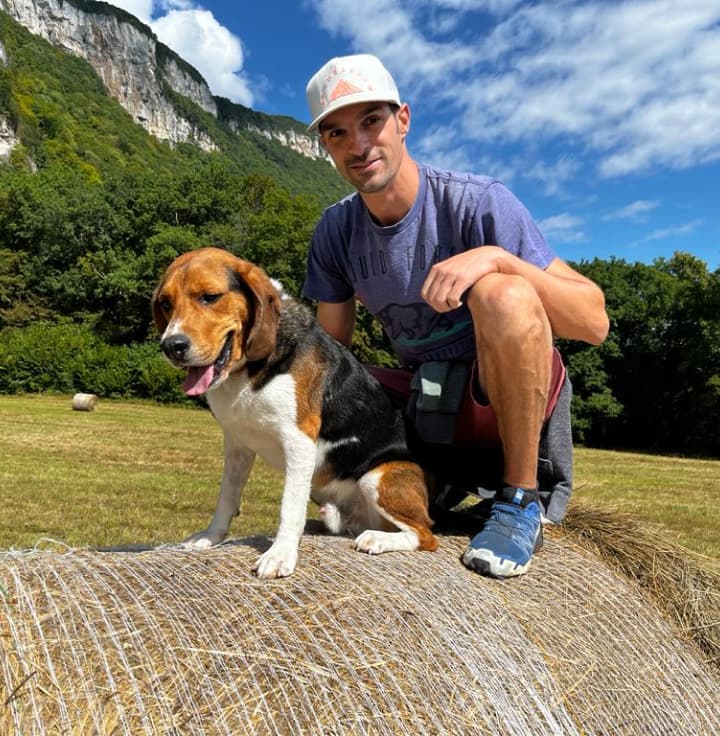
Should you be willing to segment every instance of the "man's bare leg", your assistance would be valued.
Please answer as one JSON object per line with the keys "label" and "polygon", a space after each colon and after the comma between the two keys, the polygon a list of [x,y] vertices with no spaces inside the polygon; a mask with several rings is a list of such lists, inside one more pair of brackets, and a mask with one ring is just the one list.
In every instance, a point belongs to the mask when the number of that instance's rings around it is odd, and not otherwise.
{"label": "man's bare leg", "polygon": [[537,493],[537,465],[540,435],[548,400],[552,359],[552,330],[538,295],[530,284],[520,277],[502,274],[491,274],[478,281],[468,294],[468,304],[474,323],[481,385],[495,411],[504,454],[504,488],[497,498],[485,527],[471,542],[463,557],[463,563],[481,573],[502,577],[522,574],[528,568],[532,555],[542,541],[539,503]]}

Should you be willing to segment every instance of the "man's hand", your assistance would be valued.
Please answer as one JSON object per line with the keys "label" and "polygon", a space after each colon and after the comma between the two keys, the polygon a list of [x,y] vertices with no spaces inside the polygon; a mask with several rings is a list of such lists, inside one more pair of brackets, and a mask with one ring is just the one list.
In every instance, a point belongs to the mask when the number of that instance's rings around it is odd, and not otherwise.
{"label": "man's hand", "polygon": [[506,252],[496,246],[484,246],[460,253],[433,265],[421,291],[422,298],[438,312],[447,312],[456,309],[462,305],[462,298],[466,291],[487,274],[501,272],[500,259]]}
{"label": "man's hand", "polygon": [[449,312],[461,306],[464,293],[488,274],[497,273],[524,278],[536,291],[548,316],[555,336],[568,339],[582,340],[593,345],[599,345],[607,336],[609,325],[603,292],[597,285],[557,257],[544,270],[521,259],[494,245],[484,245],[461,253],[433,265],[421,291],[422,298],[438,312]]}

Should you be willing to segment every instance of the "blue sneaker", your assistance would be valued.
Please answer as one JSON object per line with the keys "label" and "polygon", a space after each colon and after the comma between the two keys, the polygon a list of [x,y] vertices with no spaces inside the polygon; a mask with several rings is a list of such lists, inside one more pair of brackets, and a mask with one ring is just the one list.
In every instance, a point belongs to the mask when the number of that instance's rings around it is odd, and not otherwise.
{"label": "blue sneaker", "polygon": [[543,542],[542,531],[541,512],[536,491],[530,491],[517,488],[505,488],[498,494],[497,499],[493,504],[488,519],[483,528],[471,541],[462,558],[462,562],[469,568],[481,574],[501,578],[521,575],[529,568],[533,554],[541,547]]}

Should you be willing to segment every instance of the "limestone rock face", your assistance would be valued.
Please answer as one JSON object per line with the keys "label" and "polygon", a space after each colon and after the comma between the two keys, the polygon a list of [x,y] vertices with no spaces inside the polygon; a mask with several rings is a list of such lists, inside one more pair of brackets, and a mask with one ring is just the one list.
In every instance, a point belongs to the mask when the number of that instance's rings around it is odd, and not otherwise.
{"label": "limestone rock face", "polygon": [[[18,141],[15,132],[6,116],[0,113],[0,158],[6,158],[12,149]],[[7,55],[3,45],[0,42],[0,66],[4,66],[7,62]]]}
{"label": "limestone rock face", "polygon": [[270,139],[275,140],[297,152],[309,158],[316,159],[320,158],[325,159],[329,159],[328,155],[321,146],[318,137],[301,134],[290,128],[284,131],[280,130],[272,130],[252,125],[248,125],[245,129],[253,131]]}
{"label": "limestone rock face", "polygon": [[[0,8],[32,33],[42,37],[52,44],[89,61],[108,91],[128,112],[136,122],[157,138],[171,143],[190,142],[206,150],[214,150],[218,146],[207,133],[199,129],[179,113],[166,93],[166,86],[178,94],[185,96],[214,117],[218,116],[217,102],[201,74],[157,39],[152,30],[129,13],[101,2],[83,3],[81,9],[67,0],[0,0]],[[276,125],[268,128],[253,126],[256,131],[310,158],[327,158],[316,139],[292,129],[279,130]],[[12,145],[8,122],[0,116],[0,156],[4,148]],[[238,122],[232,127],[236,131],[251,127]],[[0,63],[6,63],[4,50],[0,45]]]}
{"label": "limestone rock face", "polygon": [[0,158],[6,158],[18,141],[16,137],[15,132],[11,127],[9,122],[5,116],[0,115]]}

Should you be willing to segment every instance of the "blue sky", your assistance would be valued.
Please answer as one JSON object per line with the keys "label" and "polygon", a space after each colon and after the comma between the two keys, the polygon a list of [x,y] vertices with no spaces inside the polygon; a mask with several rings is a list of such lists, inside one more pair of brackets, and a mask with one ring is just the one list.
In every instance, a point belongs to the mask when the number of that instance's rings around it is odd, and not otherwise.
{"label": "blue sky", "polygon": [[114,2],[148,23],[159,38],[197,68],[207,80],[212,92],[263,112],[288,115],[306,123],[309,118],[304,92],[308,78],[330,57],[365,51],[379,56],[392,73],[412,111],[412,127],[408,143],[414,158],[437,166],[497,176],[527,205],[558,255],[568,260],[614,257],[648,263],[681,249],[702,258],[712,270],[720,267],[720,4],[719,0],[540,1],[486,0],[308,0],[247,3],[231,0],[118,0]]}

